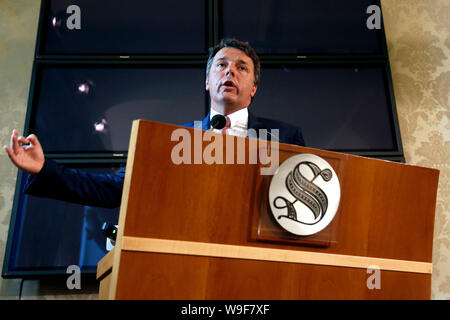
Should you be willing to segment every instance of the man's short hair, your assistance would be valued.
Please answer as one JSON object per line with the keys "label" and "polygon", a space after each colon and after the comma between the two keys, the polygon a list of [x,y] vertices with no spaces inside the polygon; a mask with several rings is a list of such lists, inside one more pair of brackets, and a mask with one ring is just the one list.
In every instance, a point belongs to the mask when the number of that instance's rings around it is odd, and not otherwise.
{"label": "man's short hair", "polygon": [[206,73],[206,77],[208,78],[212,62],[217,52],[226,47],[231,47],[236,48],[244,52],[249,57],[252,59],[254,66],[254,85],[258,85],[260,78],[260,61],[258,56],[255,51],[250,45],[246,43],[236,39],[231,38],[229,39],[222,39],[219,44],[213,47],[209,48],[209,55],[207,63]]}

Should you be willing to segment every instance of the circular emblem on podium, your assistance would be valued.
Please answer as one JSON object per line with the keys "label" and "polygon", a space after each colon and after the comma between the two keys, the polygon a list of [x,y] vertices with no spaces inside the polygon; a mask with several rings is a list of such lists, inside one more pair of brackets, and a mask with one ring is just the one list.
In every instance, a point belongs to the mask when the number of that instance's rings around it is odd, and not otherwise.
{"label": "circular emblem on podium", "polygon": [[272,213],[279,225],[287,231],[296,235],[303,236],[312,235],[319,232],[329,225],[335,216],[340,202],[340,185],[339,180],[335,172],[329,163],[322,158],[312,154],[299,154],[285,160],[277,170],[271,181],[269,191],[269,200]]}

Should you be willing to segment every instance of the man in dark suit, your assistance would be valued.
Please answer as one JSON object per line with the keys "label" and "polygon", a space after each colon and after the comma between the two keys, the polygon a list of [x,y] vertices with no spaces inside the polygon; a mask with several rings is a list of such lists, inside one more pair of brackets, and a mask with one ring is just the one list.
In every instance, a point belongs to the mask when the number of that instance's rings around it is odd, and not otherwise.
{"label": "man in dark suit", "polygon": [[[222,39],[218,45],[209,49],[209,55],[207,65],[205,86],[210,95],[211,107],[210,111],[206,117],[202,119],[202,130],[208,130],[211,128],[210,121],[217,113],[226,116],[229,120],[230,127],[227,131],[228,134],[243,136],[248,136],[248,129],[253,129],[258,133],[262,130],[267,130],[268,134],[268,138],[272,138],[271,129],[278,129],[279,131],[276,137],[280,142],[284,143],[295,144],[303,146],[304,142],[300,128],[291,125],[280,121],[257,117],[252,114],[248,109],[252,102],[257,90],[260,78],[260,63],[259,58],[253,48],[249,45],[236,39]],[[183,125],[189,127],[194,127],[194,121]]]}
{"label": "man in dark suit", "polygon": [[[270,134],[264,136],[286,143],[304,145],[303,138],[300,129],[288,124],[279,121],[255,117],[247,109],[250,105],[257,90],[260,76],[260,64],[259,59],[254,50],[248,45],[235,39],[224,39],[218,46],[211,48],[207,65],[205,85],[210,94],[211,102],[211,111],[201,122],[203,130],[210,130],[210,121],[214,115],[220,114],[226,117],[225,133],[240,136],[247,136],[252,128],[256,133],[266,129]],[[18,137],[18,132],[14,129],[11,139],[11,145],[4,148],[11,160],[16,166],[32,175],[25,189],[25,193],[67,201],[91,206],[110,207],[120,206],[125,170],[117,174],[92,174],[58,165],[53,161],[44,157],[44,153],[37,137],[33,134],[27,137]],[[270,132],[273,128],[279,130],[276,136]],[[187,127],[194,127],[194,122],[183,124]]]}

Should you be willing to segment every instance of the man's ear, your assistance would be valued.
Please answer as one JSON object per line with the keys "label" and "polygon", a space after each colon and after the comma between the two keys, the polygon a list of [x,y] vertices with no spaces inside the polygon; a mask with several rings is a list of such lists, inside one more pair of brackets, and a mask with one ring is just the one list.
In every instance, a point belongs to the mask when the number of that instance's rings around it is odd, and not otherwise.
{"label": "man's ear", "polygon": [[254,85],[251,92],[251,97],[253,98],[256,93],[258,86],[259,85]]}
{"label": "man's ear", "polygon": [[209,91],[209,82],[207,78],[205,81],[205,90],[208,91]]}

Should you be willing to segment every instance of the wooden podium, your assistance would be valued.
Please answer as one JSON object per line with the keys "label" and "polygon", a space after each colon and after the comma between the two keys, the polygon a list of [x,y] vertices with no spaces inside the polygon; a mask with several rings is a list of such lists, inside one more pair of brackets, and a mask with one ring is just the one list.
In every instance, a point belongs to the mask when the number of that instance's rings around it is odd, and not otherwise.
{"label": "wooden podium", "polygon": [[[432,256],[434,220],[439,171],[432,169],[279,143],[279,163],[295,155],[305,153],[318,155],[329,163],[339,177],[341,189],[340,205],[335,217],[328,227],[317,235],[302,237],[292,235],[278,227],[268,205],[268,192],[271,176],[260,174],[263,164],[232,164],[223,160],[224,164],[208,164],[197,156],[218,137],[228,138],[221,134],[136,119],[133,124],[120,212],[118,233],[115,248],[98,263],[97,277],[100,281],[100,299],[430,299],[431,291]],[[181,140],[180,136],[187,133],[192,137],[190,147],[177,154],[193,160],[191,164],[176,164],[173,159]],[[234,150],[244,144],[247,158],[254,148],[262,148],[259,144],[261,140],[229,136],[234,142]],[[368,286],[376,271],[373,266],[379,267],[378,287]]]}

